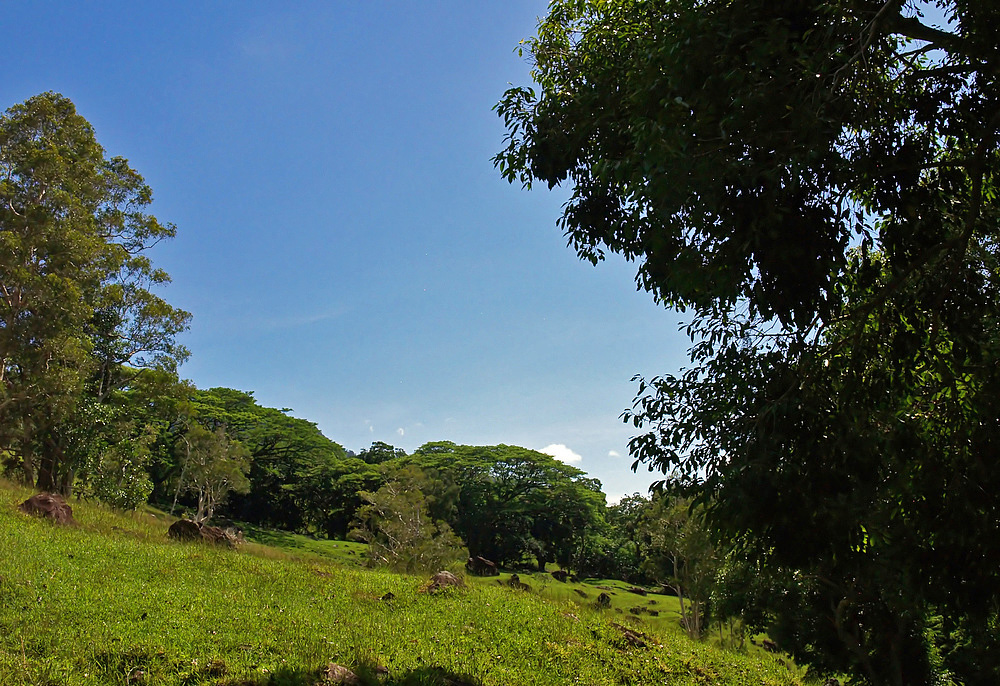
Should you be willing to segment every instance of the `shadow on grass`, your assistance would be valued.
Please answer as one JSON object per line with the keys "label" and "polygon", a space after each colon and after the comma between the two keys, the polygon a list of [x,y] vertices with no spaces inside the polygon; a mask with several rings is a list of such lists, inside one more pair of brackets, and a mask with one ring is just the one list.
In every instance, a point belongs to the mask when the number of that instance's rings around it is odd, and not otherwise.
{"label": "shadow on grass", "polygon": [[452,672],[439,667],[423,667],[398,675],[378,675],[373,669],[362,666],[354,668],[358,681],[332,681],[324,678],[324,669],[307,670],[287,668],[283,668],[269,675],[262,676],[258,679],[229,681],[218,681],[218,686],[333,686],[339,684],[356,684],[362,686],[481,686],[481,681],[468,675]]}
{"label": "shadow on grass", "polygon": [[291,534],[282,531],[266,529],[251,525],[244,524],[240,524],[241,527],[247,540],[260,544],[274,547],[290,549],[304,549],[302,543]]}

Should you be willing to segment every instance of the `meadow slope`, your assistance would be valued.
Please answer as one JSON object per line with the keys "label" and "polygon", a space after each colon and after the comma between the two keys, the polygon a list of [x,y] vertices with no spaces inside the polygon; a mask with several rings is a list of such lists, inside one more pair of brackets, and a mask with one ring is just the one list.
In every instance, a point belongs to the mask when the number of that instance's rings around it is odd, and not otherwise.
{"label": "meadow slope", "polygon": [[[321,671],[331,662],[357,667],[365,683],[403,684],[578,684],[599,685],[691,684],[737,686],[799,684],[778,659],[763,655],[744,656],[689,641],[680,632],[643,628],[646,638],[638,642],[623,631],[631,616],[598,612],[485,583],[433,595],[423,592],[426,579],[347,567],[254,544],[233,551],[167,540],[166,522],[149,514],[121,514],[87,503],[72,502],[79,527],[63,528],[20,514],[15,506],[31,493],[6,483],[0,487],[0,686],[114,684],[251,686],[322,683]],[[387,674],[375,675],[375,666],[385,667]]]}

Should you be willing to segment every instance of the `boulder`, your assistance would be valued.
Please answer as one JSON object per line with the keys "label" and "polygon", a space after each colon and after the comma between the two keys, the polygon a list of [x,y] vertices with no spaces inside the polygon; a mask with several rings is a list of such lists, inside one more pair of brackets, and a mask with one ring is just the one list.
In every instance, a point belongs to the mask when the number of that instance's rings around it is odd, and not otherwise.
{"label": "boulder", "polygon": [[168,537],[178,540],[184,541],[201,540],[201,528],[198,523],[190,520],[181,519],[173,523],[168,530]]}
{"label": "boulder", "polygon": [[217,545],[223,545],[233,548],[241,542],[241,538],[238,534],[232,533],[219,527],[215,527],[190,520],[181,519],[173,523],[168,530],[168,537],[182,541],[193,541],[198,540]]}
{"label": "boulder", "polygon": [[556,570],[551,572],[551,576],[557,580],[557,581],[565,583],[569,575],[565,570]]}
{"label": "boulder", "polygon": [[49,493],[40,493],[31,497],[19,505],[18,509],[27,514],[48,519],[58,524],[65,525],[77,525],[72,514],[72,509],[60,495]]}
{"label": "boulder", "polygon": [[528,584],[521,582],[520,578],[518,574],[513,573],[507,583],[509,587],[519,590],[528,591],[532,590]]}
{"label": "boulder", "polygon": [[474,576],[498,576],[499,572],[495,563],[480,556],[469,557],[465,566],[467,571]]}
{"label": "boulder", "polygon": [[634,586],[627,589],[630,592],[644,597],[648,594],[647,590],[636,586]]}
{"label": "boulder", "polygon": [[326,684],[340,686],[363,686],[362,680],[352,671],[346,667],[335,663],[330,663],[323,671],[321,684]]}
{"label": "boulder", "polygon": [[446,588],[460,587],[464,586],[464,582],[449,571],[440,571],[431,578],[430,582],[425,591],[430,593],[434,593]]}
{"label": "boulder", "polygon": [[611,598],[609,594],[603,591],[596,599],[596,607],[599,609],[607,609],[611,607]]}

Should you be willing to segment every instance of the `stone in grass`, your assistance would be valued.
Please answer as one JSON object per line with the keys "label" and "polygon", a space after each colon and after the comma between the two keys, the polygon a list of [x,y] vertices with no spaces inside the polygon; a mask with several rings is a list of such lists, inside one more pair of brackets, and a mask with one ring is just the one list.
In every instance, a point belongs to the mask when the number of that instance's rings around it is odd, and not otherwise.
{"label": "stone in grass", "polygon": [[495,563],[480,556],[468,557],[465,567],[467,571],[474,576],[498,576],[499,572]]}
{"label": "stone in grass", "polygon": [[435,593],[446,588],[455,588],[464,586],[464,582],[449,571],[440,571],[433,575],[428,586],[424,590],[429,593]]}
{"label": "stone in grass", "polygon": [[611,607],[611,599],[607,592],[603,592],[596,598],[596,607],[599,609],[607,609]]}
{"label": "stone in grass", "polygon": [[31,497],[19,505],[18,509],[27,514],[49,519],[58,524],[76,526],[72,513],[72,509],[60,495],[49,493],[40,493]]}
{"label": "stone in grass", "polygon": [[639,648],[644,648],[651,644],[657,643],[647,635],[639,631],[621,625],[616,623],[611,624],[621,632],[625,641],[629,646]]}
{"label": "stone in grass", "polygon": [[508,586],[515,589],[525,591],[530,591],[531,589],[529,585],[521,581],[518,574],[513,573],[507,583]]}
{"label": "stone in grass", "polygon": [[173,523],[168,530],[168,537],[182,541],[192,541],[199,540],[218,545],[225,545],[229,547],[235,547],[239,542],[239,537],[220,528],[188,520],[182,519]]}
{"label": "stone in grass", "polygon": [[341,665],[334,663],[330,663],[321,673],[322,680],[316,685],[345,686],[363,686],[362,680],[351,670]]}

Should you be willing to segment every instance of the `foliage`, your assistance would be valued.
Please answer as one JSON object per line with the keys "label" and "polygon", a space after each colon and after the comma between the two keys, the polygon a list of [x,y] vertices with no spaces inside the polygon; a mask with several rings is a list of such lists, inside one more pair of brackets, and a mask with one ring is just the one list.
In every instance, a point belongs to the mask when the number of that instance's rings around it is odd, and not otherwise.
{"label": "foliage", "polygon": [[446,441],[421,446],[404,462],[416,465],[439,484],[435,506],[439,517],[447,521],[465,542],[471,555],[484,557],[498,563],[519,562],[526,555],[534,556],[541,571],[549,561],[569,567],[584,539],[598,531],[602,525],[603,495],[598,481],[586,478],[583,472],[542,453],[514,446],[460,446]]}
{"label": "foliage", "polygon": [[[248,490],[236,493],[220,510],[220,514],[249,523],[298,531],[316,531],[342,536],[347,533],[347,525],[360,503],[358,491],[377,486],[381,478],[375,468],[356,459],[349,460],[342,446],[324,436],[314,423],[290,415],[290,410],[265,407],[258,403],[252,393],[226,388],[214,388],[206,390],[189,389],[186,404],[178,409],[173,426],[164,437],[164,442],[172,446],[183,436],[184,427],[196,423],[211,430],[223,429],[229,437],[243,445],[249,452]],[[158,467],[158,478],[162,484],[176,482],[182,464],[166,455]],[[162,486],[154,497],[160,502],[169,503],[175,492]]]}
{"label": "foliage", "polygon": [[672,475],[673,486],[698,498],[718,536],[736,544],[736,557],[787,586],[785,599],[767,607],[773,621],[791,627],[784,648],[872,683],[922,684],[953,675],[966,683],[994,683],[1000,676],[991,638],[1000,614],[998,555],[1000,518],[993,494],[1000,486],[995,436],[1000,417],[997,228],[1000,215],[1000,78],[995,47],[1000,11],[994,2],[937,1],[949,23],[939,30],[921,18],[926,5],[898,0],[799,2],[696,0],[555,1],[527,46],[539,90],[510,88],[498,106],[510,134],[495,162],[508,180],[573,185],[560,223],[580,257],[596,262],[610,250],[638,263],[637,283],[665,305],[691,309],[692,369],[642,382],[628,421],[645,431],[630,444],[633,456]]}
{"label": "foliage", "polygon": [[[121,442],[83,425],[114,392],[122,390],[144,369],[173,370],[188,354],[174,339],[187,325],[189,314],[170,306],[151,290],[169,282],[169,277],[143,254],[157,242],[173,236],[176,230],[144,212],[152,200],[151,190],[122,157],[107,158],[90,125],[66,98],[49,91],[8,109],[0,119],[0,444],[14,456],[23,479],[45,490],[71,491],[78,470],[92,465],[96,442]],[[137,426],[133,438],[146,432]]]}
{"label": "foliage", "polygon": [[694,507],[690,499],[659,497],[652,500],[643,515],[641,525],[647,546],[643,565],[656,580],[670,588],[679,597],[681,624],[692,639],[700,638],[708,624],[708,614],[710,597],[715,585],[719,564],[719,555],[711,539],[711,534],[706,525],[702,508]]}
{"label": "foliage", "polygon": [[177,493],[192,492],[197,498],[197,510],[193,520],[200,522],[208,521],[213,517],[216,507],[224,501],[230,492],[246,492],[250,486],[245,474],[249,469],[250,451],[238,441],[230,439],[222,426],[211,431],[198,424],[193,424],[180,436],[176,446],[181,470],[176,487]]}
{"label": "foliage", "polygon": [[415,467],[409,466],[390,474],[387,482],[376,491],[359,493],[365,504],[356,512],[357,527],[351,531],[351,538],[368,544],[368,558],[373,565],[386,566],[396,571],[408,573],[433,572],[456,567],[459,560],[465,557],[462,542],[445,522],[432,519],[429,513],[428,499],[420,487],[427,482],[427,477]]}

